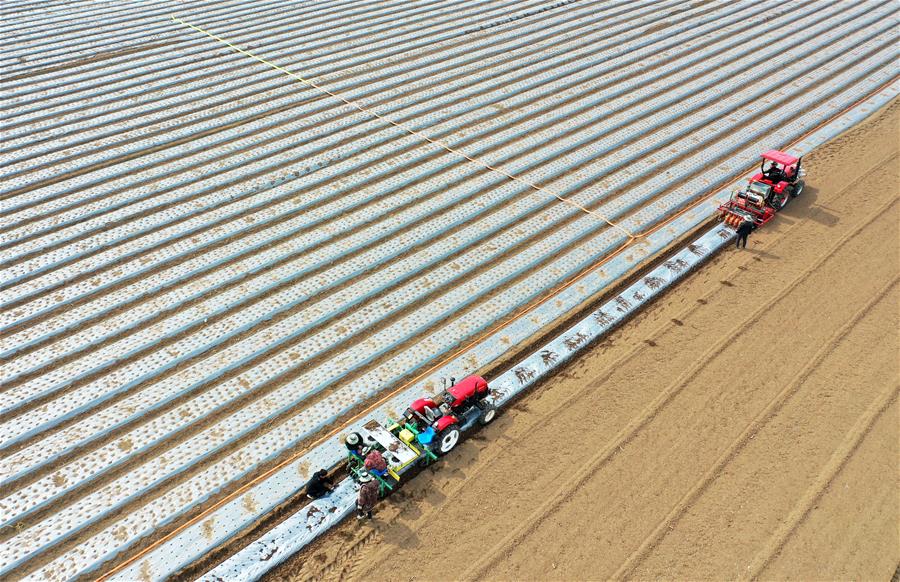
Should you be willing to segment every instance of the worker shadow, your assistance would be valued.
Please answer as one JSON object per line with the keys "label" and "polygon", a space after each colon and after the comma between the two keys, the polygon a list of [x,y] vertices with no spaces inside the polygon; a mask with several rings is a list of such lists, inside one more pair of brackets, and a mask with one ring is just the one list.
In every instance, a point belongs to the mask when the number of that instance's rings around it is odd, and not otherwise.
{"label": "worker shadow", "polygon": [[432,506],[440,506],[446,501],[447,497],[440,489],[434,489],[429,491],[423,498],[424,502]]}
{"label": "worker shadow", "polygon": [[383,523],[381,527],[383,535],[382,538],[384,544],[401,549],[418,549],[421,545],[421,541],[417,533],[404,523],[398,520],[394,520],[388,523]]}
{"label": "worker shadow", "polygon": [[755,260],[756,259],[780,260],[782,257],[769,252],[763,249],[755,248],[753,247],[753,243],[758,242],[751,239],[749,244],[746,249],[742,249],[754,256]]}
{"label": "worker shadow", "polygon": [[840,221],[839,215],[826,206],[818,204],[819,191],[817,188],[807,185],[798,198],[791,200],[784,213],[785,217],[792,217],[796,220],[812,220],[827,227],[832,227],[837,225]]}

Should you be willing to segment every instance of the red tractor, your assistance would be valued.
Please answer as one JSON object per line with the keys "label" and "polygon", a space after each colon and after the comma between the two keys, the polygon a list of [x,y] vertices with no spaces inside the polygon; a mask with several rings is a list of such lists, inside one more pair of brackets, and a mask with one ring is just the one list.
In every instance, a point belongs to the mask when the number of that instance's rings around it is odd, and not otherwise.
{"label": "red tractor", "polygon": [[404,414],[404,422],[415,427],[420,436],[418,441],[441,454],[446,454],[455,447],[459,440],[461,430],[466,430],[477,422],[487,424],[492,421],[496,414],[496,409],[487,398],[491,393],[486,381],[478,376],[470,376],[455,385],[454,378],[450,378],[450,387],[445,389],[440,395],[434,398],[426,397],[414,400]]}
{"label": "red tractor", "polygon": [[438,455],[449,453],[459,441],[461,431],[467,430],[477,422],[484,424],[491,423],[497,412],[489,397],[491,392],[486,381],[478,376],[469,376],[457,385],[452,378],[441,394],[433,398],[420,398],[411,403],[400,420],[392,420],[385,426],[374,418],[347,436],[344,441],[348,455],[348,469],[352,478],[361,483],[373,476],[379,483],[379,493],[384,497],[401,481],[401,476],[414,465],[424,466],[438,459]]}
{"label": "red tractor", "polygon": [[729,201],[719,207],[720,215],[727,224],[735,226],[746,220],[752,221],[757,227],[765,224],[774,217],[775,213],[784,208],[790,199],[799,196],[805,186],[802,178],[801,159],[777,150],[771,150],[762,154],[760,172],[754,175],[745,189],[734,192]]}

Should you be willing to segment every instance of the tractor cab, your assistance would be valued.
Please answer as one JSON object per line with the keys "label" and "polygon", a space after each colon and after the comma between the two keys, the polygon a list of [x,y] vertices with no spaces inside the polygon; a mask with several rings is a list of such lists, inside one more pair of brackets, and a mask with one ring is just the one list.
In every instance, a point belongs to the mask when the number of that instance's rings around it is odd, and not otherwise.
{"label": "tractor cab", "polygon": [[765,190],[764,185],[768,185],[771,189],[765,196],[766,202],[776,210],[780,210],[787,202],[789,198],[798,196],[802,188],[801,171],[801,159],[786,153],[775,150],[769,150],[761,155],[762,160],[759,173],[755,174],[750,181],[751,186],[756,184],[758,191]]}
{"label": "tractor cab", "polygon": [[769,150],[761,155],[762,160],[760,168],[760,172],[753,177],[753,181],[762,181],[774,186],[779,193],[787,184],[796,182],[796,178],[799,174],[801,162],[801,159],[777,150]]}
{"label": "tractor cab", "polygon": [[450,379],[450,387],[445,390],[442,395],[443,402],[448,404],[452,411],[460,411],[477,405],[490,395],[490,391],[487,382],[479,376],[472,375],[466,378],[458,383],[454,383],[454,378]]}

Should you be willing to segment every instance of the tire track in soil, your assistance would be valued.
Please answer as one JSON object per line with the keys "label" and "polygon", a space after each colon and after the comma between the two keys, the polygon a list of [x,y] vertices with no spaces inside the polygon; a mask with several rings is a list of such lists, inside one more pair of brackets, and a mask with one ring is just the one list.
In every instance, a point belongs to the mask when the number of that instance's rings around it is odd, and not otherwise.
{"label": "tire track in soil", "polygon": [[758,432],[762,430],[789,401],[828,356],[834,352],[838,345],[873,308],[880,303],[897,284],[900,278],[896,277],[877,292],[830,337],[807,364],[770,402],[747,426],[744,430],[713,464],[710,468],[659,523],[655,529],[644,541],[622,564],[611,578],[618,580],[630,579],[634,577],[635,570],[692,507],[714,481],[719,478],[730,462],[735,459]]}
{"label": "tire track in soil", "polygon": [[[666,533],[664,537],[628,576],[632,579],[649,579],[661,576],[670,579],[744,579],[747,575],[747,566],[770,539],[844,439],[847,432],[896,378],[896,366],[882,360],[897,344],[897,338],[886,338],[896,327],[897,288],[896,284],[840,341],[793,395],[730,461],[714,481]],[[882,548],[879,554],[892,547],[884,533],[883,518],[872,516],[873,502],[865,498],[861,487],[853,489],[858,499],[851,501],[870,513],[868,520],[855,510],[817,509],[818,517],[854,517],[853,521],[869,521],[878,532],[864,533],[852,527],[818,527],[817,548],[802,555],[810,553],[831,562],[831,566],[814,567],[798,565],[788,569],[787,579],[877,579],[875,572],[887,573],[888,568],[861,568],[859,564],[838,570],[834,564],[850,561],[831,557],[838,551],[850,557],[861,542],[860,533],[869,545]],[[856,457],[854,474],[858,477],[860,466],[873,466],[872,461]],[[881,503],[882,516],[896,515],[895,511]],[[853,533],[845,537],[838,532],[849,531]]]}
{"label": "tire track in soil", "polygon": [[802,499],[784,520],[777,533],[770,538],[770,543],[758,554],[748,569],[750,579],[758,581],[768,566],[807,519],[819,500],[824,496],[871,431],[875,424],[896,400],[900,391],[900,385],[894,385],[879,398],[858,421],[829,461]]}
{"label": "tire track in soil", "polygon": [[[601,385],[614,373],[616,368],[647,349],[647,344],[636,342],[635,347],[607,367],[607,373],[572,394],[572,398],[577,400]],[[679,316],[657,328],[648,336],[655,337],[665,329],[677,324],[676,319],[680,321],[707,303],[711,297],[725,290],[724,286],[717,286],[707,293],[694,304],[681,311]],[[815,164],[817,159],[824,163],[831,161],[830,150],[847,138],[861,133],[868,123],[853,128],[829,144],[819,149],[808,157],[809,163]],[[773,231],[771,236],[766,238],[764,245],[759,251],[763,254],[771,247],[794,230],[801,221],[785,222],[781,229]],[[515,446],[515,442],[501,435],[502,442],[490,447],[485,448],[484,452],[494,451],[488,458],[493,459],[507,452],[509,448]],[[562,403],[530,424],[523,430],[526,432],[554,417],[568,405]],[[845,173],[839,173],[837,178],[833,181],[840,189],[835,196],[842,198],[850,188],[858,185],[849,180],[843,180]],[[368,560],[370,570],[375,569],[392,550],[386,547]],[[877,169],[881,169],[895,158],[897,154],[893,154],[872,165],[864,174],[868,179]],[[739,279],[742,272],[747,270],[746,264],[751,264],[749,259],[730,273],[726,280]],[[467,479],[472,480],[491,463],[479,461],[474,472],[469,474]],[[828,211],[813,207],[807,212],[811,219],[824,212],[827,217]],[[462,483],[457,487],[449,490],[445,487],[448,497],[452,496],[463,487]],[[866,141],[855,151],[858,153],[874,146]],[[844,162],[849,162],[851,168],[858,168],[858,161],[851,156]],[[712,259],[712,265],[724,262],[725,257],[720,256]],[[428,516],[439,509],[435,506],[424,511],[424,515]],[[651,314],[659,305],[655,305],[650,307]],[[837,160],[833,165],[841,166],[841,160]],[[885,108],[891,110],[897,109],[895,105]],[[520,404],[513,407],[517,409],[525,405]],[[757,255],[752,260],[761,260]],[[647,316],[646,312],[637,318]],[[563,372],[562,376],[566,376],[568,372]],[[786,216],[790,217],[790,210]]]}
{"label": "tire track in soil", "polygon": [[603,448],[586,462],[524,520],[520,526],[512,529],[509,534],[495,544],[459,576],[465,580],[475,580],[483,578],[488,570],[504,557],[504,549],[519,545],[521,541],[569,501],[568,496],[580,487],[605,466],[659,415],[689,383],[694,376],[712,363],[713,359],[750,330],[752,325],[768,313],[772,304],[776,304],[815,273],[819,267],[841,250],[844,245],[864,231],[866,227],[883,215],[884,211],[895,205],[897,199],[892,199],[874,213],[862,224],[838,239],[836,243],[829,246],[828,251],[785,286],[767,302],[748,316],[742,319],[701,355],[675,381],[668,385],[648,407],[640,413]]}
{"label": "tire track in soil", "polygon": [[897,527],[900,511],[897,494],[900,477],[896,471],[885,471],[885,459],[897,459],[900,446],[900,408],[896,398],[871,429],[855,452],[820,498],[812,505],[812,509],[761,573],[761,577],[771,580],[807,579],[812,580],[844,579],[900,581],[900,569],[896,568],[900,554],[900,534]]}

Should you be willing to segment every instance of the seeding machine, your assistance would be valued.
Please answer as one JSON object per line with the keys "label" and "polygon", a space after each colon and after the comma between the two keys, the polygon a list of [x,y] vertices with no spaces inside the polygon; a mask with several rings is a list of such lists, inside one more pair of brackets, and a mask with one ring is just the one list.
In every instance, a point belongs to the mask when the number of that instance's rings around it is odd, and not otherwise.
{"label": "seeding machine", "polygon": [[[491,392],[487,382],[479,376],[469,376],[457,384],[452,377],[439,396],[419,398],[413,401],[398,420],[389,419],[385,425],[374,419],[346,437],[345,444],[348,450],[348,467],[351,477],[357,481],[365,474],[372,475],[379,483],[382,496],[390,492],[401,481],[401,475],[415,465],[428,465],[442,455],[449,453],[460,440],[461,434],[478,423],[484,425],[490,423],[496,415],[496,408],[489,399]],[[384,460],[383,468],[374,467],[366,462],[373,450]]]}
{"label": "seeding machine", "polygon": [[781,210],[786,206],[790,199],[799,196],[804,187],[802,164],[802,159],[777,150],[770,150],[763,153],[760,171],[751,177],[746,188],[733,192],[730,199],[719,207],[720,218],[728,225],[736,227],[744,221],[752,221],[756,227],[766,224]]}

